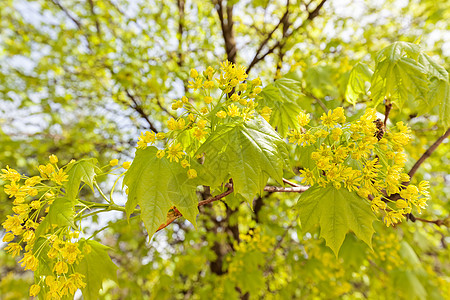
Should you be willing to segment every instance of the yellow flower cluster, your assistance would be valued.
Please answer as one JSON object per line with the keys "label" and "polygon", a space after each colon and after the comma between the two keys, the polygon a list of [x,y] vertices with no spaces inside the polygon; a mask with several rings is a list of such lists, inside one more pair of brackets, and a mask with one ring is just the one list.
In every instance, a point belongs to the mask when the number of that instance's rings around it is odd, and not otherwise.
{"label": "yellow flower cluster", "polygon": [[[48,235],[43,238],[47,239],[35,249],[36,236],[35,231],[46,217],[40,217],[42,211],[47,212],[57,196],[62,193],[61,188],[62,183],[66,181],[68,177],[62,168],[58,168],[58,158],[54,155],[50,155],[48,164],[38,166],[40,176],[28,177],[7,166],[1,170],[0,178],[10,183],[5,185],[4,191],[10,198],[14,198],[13,215],[8,216],[2,225],[6,232],[3,241],[9,243],[4,249],[13,256],[19,256],[23,250],[23,257],[19,262],[24,269],[34,271],[38,270],[40,257],[45,256],[54,262],[53,276],[46,276],[45,282],[49,288],[48,299],[59,299],[69,294],[73,295],[77,289],[84,287],[83,275],[74,272],[72,267],[69,272],[69,266],[79,261],[82,256],[77,242],[73,244],[70,240],[77,237],[78,233],[70,233],[68,228],[59,229],[56,234]],[[42,279],[30,287],[30,296],[37,296],[41,291]],[[50,246],[48,253],[43,253],[46,245]],[[53,182],[56,186],[42,183],[45,181]]]}
{"label": "yellow flower cluster", "polygon": [[244,259],[246,255],[250,254],[255,253],[255,255],[263,253],[267,253],[272,250],[276,242],[276,239],[266,234],[261,234],[261,230],[258,228],[250,230],[247,234],[240,234],[239,236],[240,242],[234,241],[233,246],[235,249],[236,253],[234,257],[229,257],[228,259],[230,263],[228,270],[229,274],[237,273],[241,273],[245,271],[244,266]]}
{"label": "yellow flower cluster", "polygon": [[[310,158],[313,162],[314,168],[305,168],[300,171],[304,184],[324,186],[332,185],[337,189],[344,188],[350,191],[355,191],[362,197],[371,199],[372,210],[376,212],[380,211],[384,212],[384,221],[387,226],[400,222],[406,214],[410,213],[413,207],[417,208],[420,214],[420,209],[425,207],[428,196],[428,182],[422,181],[418,186],[412,185],[403,185],[411,179],[404,171],[406,156],[403,152],[403,148],[411,139],[409,128],[401,122],[396,124],[396,130],[385,132],[376,125],[378,121],[375,109],[367,109],[364,115],[354,122],[345,123],[346,119],[343,108],[337,108],[323,114],[321,118],[321,125],[307,129],[310,119],[308,115],[302,113],[298,116],[299,130],[291,130],[288,134],[290,143],[295,143],[302,147],[310,147]],[[402,199],[395,201],[391,200],[390,196],[399,193]]]}
{"label": "yellow flower cluster", "polygon": [[[200,74],[197,70],[192,69],[189,74],[192,80],[189,81],[188,88],[199,91],[199,97],[202,101],[200,107],[196,106],[186,95],[179,100],[175,100],[172,105],[173,110],[183,109],[180,118],[170,118],[167,122],[168,132],[157,134],[151,131],[142,132],[137,143],[137,149],[144,149],[149,145],[153,145],[159,140],[167,140],[167,146],[163,149],[158,151],[157,157],[161,158],[166,157],[171,161],[179,163],[185,168],[189,168],[187,172],[189,178],[194,178],[198,175],[195,170],[190,167],[190,156],[196,148],[218,125],[228,122],[234,122],[240,118],[245,121],[254,117],[256,104],[255,99],[261,91],[261,80],[257,78],[245,83],[248,77],[245,71],[245,67],[226,61],[220,64],[220,70],[216,70],[210,66]],[[268,120],[271,112],[271,108],[265,107],[262,111],[262,116]],[[180,136],[186,137],[188,134],[194,141],[187,146]],[[185,149],[191,145],[191,152]],[[216,93],[218,88],[220,95]]]}
{"label": "yellow flower cluster", "polygon": [[[321,241],[317,240],[309,240],[307,244],[305,244],[305,253],[309,261],[314,261],[321,265],[319,267],[315,267],[309,277],[304,280],[312,285],[316,285],[320,282],[332,287],[334,297],[338,297],[342,294],[347,293],[351,290],[352,286],[347,282],[345,270],[342,259],[336,259],[335,255],[330,252],[329,249],[324,248]],[[326,295],[319,289],[312,289],[313,293],[321,298],[326,298]]]}
{"label": "yellow flower cluster", "polygon": [[403,260],[400,256],[400,251],[401,245],[399,242],[399,237],[395,233],[389,232],[391,233],[380,234],[374,235],[373,242],[376,246],[376,251],[369,251],[368,255],[374,259],[372,260],[384,262],[385,268],[389,271],[404,264]]}

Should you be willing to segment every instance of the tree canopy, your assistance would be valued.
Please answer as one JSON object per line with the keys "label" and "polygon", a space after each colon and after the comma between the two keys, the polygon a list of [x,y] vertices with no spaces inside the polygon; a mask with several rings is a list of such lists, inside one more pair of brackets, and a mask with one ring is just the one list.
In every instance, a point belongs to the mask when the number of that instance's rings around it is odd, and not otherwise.
{"label": "tree canopy", "polygon": [[74,299],[258,299],[445,299],[450,293],[450,223],[449,178],[450,92],[449,87],[450,3],[412,0],[354,1],[191,0],[155,1],[97,0],[3,0],[0,9],[0,236],[0,299]]}

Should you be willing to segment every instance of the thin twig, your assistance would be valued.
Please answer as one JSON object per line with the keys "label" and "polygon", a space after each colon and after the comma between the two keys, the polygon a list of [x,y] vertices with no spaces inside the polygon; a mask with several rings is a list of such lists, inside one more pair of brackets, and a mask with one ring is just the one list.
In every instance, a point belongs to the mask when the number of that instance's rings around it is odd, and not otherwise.
{"label": "thin twig", "polygon": [[268,186],[264,186],[264,191],[269,192],[289,192],[302,193],[309,189],[309,187],[307,186],[289,187]]}
{"label": "thin twig", "polygon": [[390,112],[392,107],[392,103],[389,102],[389,100],[386,100],[385,109],[384,127],[385,129],[386,127],[386,126],[389,115]]}
{"label": "thin twig", "polygon": [[130,98],[134,105],[131,105],[129,106],[137,112],[138,112],[141,117],[147,122],[151,130],[155,132],[156,133],[158,133],[158,131],[148,117],[148,116],[143,110],[143,109],[138,103],[136,99],[128,90],[129,89],[125,89],[126,95]]}
{"label": "thin twig", "polygon": [[[221,199],[232,193],[234,189],[232,185],[227,184],[228,190],[220,194],[205,200],[201,201],[198,203],[198,207],[200,207],[213,202]],[[166,222],[159,227],[156,232],[157,232],[163,229],[169,225],[174,221],[183,215],[178,211],[175,207],[172,216],[166,220]]]}
{"label": "thin twig", "polygon": [[444,225],[448,227],[445,222],[445,221],[440,219],[434,220],[429,220],[417,217],[414,218],[416,219],[414,220],[423,222],[428,223],[432,223],[438,226],[440,226]]}
{"label": "thin twig", "polygon": [[290,181],[284,178],[283,179],[282,178],[283,182],[294,187],[300,187],[300,185]]}
{"label": "thin twig", "polygon": [[414,176],[418,169],[421,165],[436,149],[450,134],[450,128],[448,128],[446,132],[433,143],[423,154],[412,167],[408,174],[411,178]]}

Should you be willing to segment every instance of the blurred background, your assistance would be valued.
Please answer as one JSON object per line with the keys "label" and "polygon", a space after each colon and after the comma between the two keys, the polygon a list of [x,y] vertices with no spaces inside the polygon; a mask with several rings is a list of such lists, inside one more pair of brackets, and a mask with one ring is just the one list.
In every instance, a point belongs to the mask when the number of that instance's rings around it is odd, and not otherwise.
{"label": "blurred background", "polygon": [[[138,135],[145,130],[164,131],[167,119],[176,115],[170,103],[186,94],[189,69],[194,68],[201,70],[227,60],[246,66],[251,79],[260,76],[265,86],[287,73],[295,72],[302,91],[296,104],[287,109],[294,114],[303,109],[317,118],[323,113],[323,108],[345,107],[350,115],[363,110],[368,99],[363,99],[355,106],[345,101],[345,88],[351,67],[359,61],[372,65],[377,52],[394,41],[418,42],[424,50],[449,71],[450,57],[450,1],[338,0],[275,1],[267,0],[215,0],[211,1],[181,0],[154,1],[146,0],[1,0],[0,5],[0,167],[11,166],[23,174],[36,175],[38,165],[48,160],[49,154],[56,154],[64,165],[72,159],[96,157],[102,166],[116,158],[123,162],[133,158]],[[373,252],[349,234],[337,260],[316,233],[301,233],[293,208],[298,196],[267,193],[255,200],[253,213],[248,205],[230,197],[224,201],[202,208],[198,220],[198,230],[182,218],[155,235],[150,242],[144,227],[136,218],[127,223],[122,213],[103,214],[85,224],[89,233],[110,223],[111,228],[98,235],[101,242],[111,247],[110,255],[119,268],[119,285],[106,281],[102,294],[104,299],[350,299],[443,299],[450,294],[450,241],[448,227],[416,222],[406,222],[393,229],[378,223]],[[414,180],[431,180],[431,202],[422,217],[431,220],[448,220],[450,185],[450,150],[446,140],[421,167]],[[413,130],[414,140],[408,148],[409,166],[446,130],[437,121],[437,112],[422,117],[413,107],[391,112],[391,122],[406,121]],[[12,257],[0,250],[0,299],[26,299],[33,274],[22,270]],[[4,183],[0,181],[0,224],[11,211],[12,204],[1,190]],[[99,178],[101,186],[108,190],[111,186],[111,179]],[[92,201],[101,201],[99,195],[86,193],[82,196]],[[125,195],[117,191],[117,196],[125,202]],[[208,197],[207,191],[202,191],[198,197]]]}

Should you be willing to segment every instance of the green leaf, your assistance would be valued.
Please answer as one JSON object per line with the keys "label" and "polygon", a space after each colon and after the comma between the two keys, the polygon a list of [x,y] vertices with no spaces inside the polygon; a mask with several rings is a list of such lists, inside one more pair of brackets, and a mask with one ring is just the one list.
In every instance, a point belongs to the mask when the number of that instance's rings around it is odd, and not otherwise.
{"label": "green leaf", "polygon": [[50,229],[56,225],[58,227],[70,226],[77,229],[74,223],[74,217],[75,211],[73,202],[66,198],[56,198],[49,208],[49,211],[47,215],[37,228],[35,234],[37,238],[42,235],[46,233],[48,229]]}
{"label": "green leaf", "polygon": [[435,106],[439,106],[439,114],[441,123],[443,124],[445,128],[450,127],[450,96],[449,75],[445,68],[444,68],[437,63],[429,56],[422,52],[419,56],[419,63],[427,70],[429,81],[430,79],[429,91],[427,97],[426,102],[423,106],[423,111],[426,112],[430,110]]}
{"label": "green leaf", "polygon": [[93,158],[90,159],[83,159],[68,165],[66,171],[68,175],[68,181],[69,182],[65,183],[67,198],[74,202],[78,193],[80,186],[81,181],[85,182],[94,191],[94,182],[96,173],[97,165],[97,160]]}
{"label": "green leaf", "polygon": [[351,231],[371,248],[372,238],[374,231],[372,224],[376,218],[366,200],[360,197],[355,193],[342,188],[338,190],[329,186],[324,188],[313,186],[301,195],[298,201],[297,206],[302,227],[305,231],[309,231],[318,223],[320,227],[320,237],[324,238],[327,244],[333,251],[337,255],[347,233]]}
{"label": "green leaf", "polygon": [[370,82],[373,72],[366,64],[360,62],[355,65],[350,73],[347,85],[346,87],[345,98],[348,102],[354,105],[357,103],[361,95],[367,94],[368,90],[366,87],[366,82]]}
{"label": "green leaf", "polygon": [[372,77],[371,85],[371,89],[372,98],[376,106],[386,98],[390,99],[392,103],[396,104],[401,108],[411,95],[414,99],[425,100],[428,92],[428,86],[429,82],[426,75],[426,71],[422,66],[412,59],[407,57],[403,57],[392,63],[386,60],[378,64]]}
{"label": "green leaf", "polygon": [[140,149],[136,151],[136,156],[125,176],[123,184],[129,186],[128,199],[125,207],[128,218],[138,204],[141,208],[141,216],[150,237],[154,234],[160,225],[166,221],[167,213],[172,206],[176,206],[183,216],[196,226],[196,216],[198,213],[198,201],[196,193],[197,180],[189,179],[187,175],[187,169],[182,168],[180,164],[175,162],[171,162],[165,157],[161,159],[156,157],[157,148],[153,147],[149,147],[142,150]]}
{"label": "green leaf", "polygon": [[418,58],[419,63],[427,70],[428,75],[432,78],[434,77],[440,80],[448,82],[449,78],[449,75],[445,68],[440,65],[431,58],[431,57],[424,53],[421,53]]}
{"label": "green leaf", "polygon": [[[110,279],[117,282],[117,267],[110,258],[107,252],[109,248],[95,241],[82,239],[79,243],[83,249],[83,258],[75,268],[75,271],[85,275],[86,288],[82,289],[83,299],[89,300],[90,299],[98,299],[99,291],[102,287],[103,280]],[[90,246],[90,252],[86,252],[86,245]]]}
{"label": "green leaf", "polygon": [[[52,270],[55,263],[55,261],[47,256],[48,251],[51,249],[48,241],[47,238],[39,237],[36,241],[33,248],[33,253],[39,260],[38,268],[35,272],[35,276],[53,275],[53,271]],[[39,250],[39,256],[38,254],[37,256],[38,252]]]}
{"label": "green leaf", "polygon": [[[281,136],[286,136],[289,128],[293,129],[298,128],[296,117],[301,109],[297,102],[297,101],[302,94],[301,89],[301,81],[291,78],[283,77],[266,86],[260,93],[259,105],[262,107],[267,106],[272,109],[272,113],[269,122],[278,131]],[[293,76],[289,74],[285,76]]]}
{"label": "green leaf", "polygon": [[247,124],[239,123],[222,125],[213,132],[199,149],[196,153],[206,153],[204,165],[209,174],[209,182],[212,187],[220,186],[230,178],[233,178],[234,192],[242,195],[250,204],[257,193],[261,194],[270,176],[282,185],[283,168],[288,166],[288,155],[285,142],[280,137],[266,121],[261,118],[250,120]]}
{"label": "green leaf", "polygon": [[416,44],[412,43],[399,41],[395,42],[379,51],[376,58],[376,61],[379,62],[386,60],[390,61],[390,62],[394,63],[399,60],[406,55],[414,59],[417,59],[420,53],[420,46]]}

